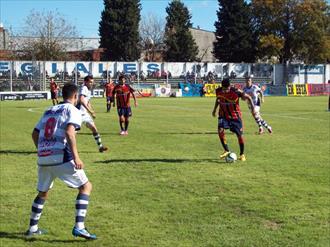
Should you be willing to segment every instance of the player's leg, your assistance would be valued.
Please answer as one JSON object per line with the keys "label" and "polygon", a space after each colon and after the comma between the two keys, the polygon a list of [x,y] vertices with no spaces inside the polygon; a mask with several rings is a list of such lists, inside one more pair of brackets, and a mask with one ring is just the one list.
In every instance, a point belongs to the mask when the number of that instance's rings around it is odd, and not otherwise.
{"label": "player's leg", "polygon": [[230,130],[237,135],[238,142],[240,149],[240,155],[239,160],[244,161],[246,161],[246,158],[244,153],[245,145],[244,139],[243,136],[243,125],[241,120],[239,119],[236,121],[232,121],[230,124]]}
{"label": "player's leg", "polygon": [[268,125],[266,121],[261,117],[260,108],[260,106],[256,106],[255,109],[256,113],[255,117],[258,118],[258,122],[257,122],[259,125],[259,134],[261,134],[263,133],[263,128],[261,133],[260,132],[260,125],[264,126],[268,131],[270,133],[272,133],[272,129],[270,125]]}
{"label": "player's leg", "polygon": [[89,119],[85,121],[86,123],[87,128],[89,128],[91,130],[96,143],[97,144],[99,148],[99,152],[103,152],[107,150],[108,150],[108,148],[104,146],[103,146],[100,134],[99,134],[95,124],[93,120],[89,117]]}
{"label": "player's leg", "polygon": [[96,239],[95,235],[88,232],[84,224],[87,213],[88,203],[89,205],[89,199],[92,189],[92,185],[89,181],[83,169],[74,169],[74,161],[71,161],[56,167],[56,176],[60,179],[69,187],[78,189],[78,194],[76,200],[75,207],[76,211],[75,218],[75,226],[73,227],[72,234],[76,237],[80,237],[88,239]]}
{"label": "player's leg", "polygon": [[107,112],[110,112],[111,108],[111,101],[110,97],[107,96],[106,99],[107,97]]}
{"label": "player's leg", "polygon": [[132,116],[132,112],[130,107],[129,106],[126,110],[125,108],[125,125],[124,132],[125,130],[125,135],[129,135],[128,134],[129,118]]}
{"label": "player's leg", "polygon": [[[258,106],[256,106],[254,107],[255,115],[252,114],[253,117],[254,117],[255,121],[257,124],[259,128],[259,134],[262,134],[264,131],[262,122],[263,120],[260,115],[260,107]],[[250,112],[252,113],[252,111]]]}
{"label": "player's leg", "polygon": [[124,135],[125,133],[124,124],[125,120],[124,113],[124,108],[117,108],[117,111],[119,119],[120,131],[120,135]]}
{"label": "player's leg", "polygon": [[51,97],[53,105],[57,105],[55,103],[55,96],[56,96],[54,92],[51,92]]}
{"label": "player's leg", "polygon": [[230,153],[226,138],[225,133],[225,128],[227,128],[227,121],[225,119],[219,118],[218,121],[218,135],[222,146],[224,150],[224,151],[220,156],[221,159],[223,159]]}
{"label": "player's leg", "polygon": [[29,228],[26,232],[25,234],[27,237],[31,237],[35,235],[41,235],[46,233],[46,231],[41,229],[39,229],[38,225],[42,212],[44,205],[45,202],[48,196],[48,192],[51,187],[52,187],[54,178],[51,171],[52,167],[40,167],[39,165],[38,170],[38,184],[37,189],[39,192],[32,204],[30,218]]}

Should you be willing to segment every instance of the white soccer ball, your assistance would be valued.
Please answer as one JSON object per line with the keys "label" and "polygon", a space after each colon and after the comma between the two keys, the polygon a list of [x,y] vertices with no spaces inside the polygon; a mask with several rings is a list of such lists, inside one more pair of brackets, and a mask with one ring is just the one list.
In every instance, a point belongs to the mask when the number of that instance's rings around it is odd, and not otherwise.
{"label": "white soccer ball", "polygon": [[227,155],[225,159],[227,163],[232,163],[236,161],[237,159],[237,155],[234,153],[232,152],[228,155]]}
{"label": "white soccer ball", "polygon": [[188,92],[189,91],[189,87],[185,86],[187,87],[184,87],[184,91]]}

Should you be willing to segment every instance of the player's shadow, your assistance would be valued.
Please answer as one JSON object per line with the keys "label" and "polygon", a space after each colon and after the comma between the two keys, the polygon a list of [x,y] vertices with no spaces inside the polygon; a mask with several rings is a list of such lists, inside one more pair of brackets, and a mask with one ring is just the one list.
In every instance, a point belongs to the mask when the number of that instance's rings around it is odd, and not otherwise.
{"label": "player's shadow", "polygon": [[0,154],[19,154],[26,155],[33,154],[37,154],[37,151],[31,151],[15,150],[0,150]]}
{"label": "player's shadow", "polygon": [[69,243],[80,242],[77,240],[73,240],[75,239],[69,240],[51,239],[43,239],[44,236],[42,236],[32,237],[28,238],[24,236],[24,232],[15,232],[9,233],[11,232],[6,232],[0,231],[0,239],[5,239],[3,238],[10,239],[18,239],[23,240],[27,242],[39,242],[58,243]]}
{"label": "player's shadow", "polygon": [[184,163],[188,162],[193,163],[206,163],[204,162],[213,163],[221,163],[223,162],[218,159],[172,159],[162,158],[164,159],[158,158],[152,158],[148,159],[115,159],[99,161],[96,161],[96,163],[108,164],[123,163]]}
{"label": "player's shadow", "polygon": [[173,135],[216,135],[219,133],[215,132],[211,132],[205,131],[207,132],[160,132],[157,134]]}
{"label": "player's shadow", "polygon": [[[118,133],[100,133],[101,137],[104,136],[109,136],[118,135]],[[93,136],[91,132],[86,133],[88,132],[86,132],[82,133],[78,132],[78,135],[89,136]]]}

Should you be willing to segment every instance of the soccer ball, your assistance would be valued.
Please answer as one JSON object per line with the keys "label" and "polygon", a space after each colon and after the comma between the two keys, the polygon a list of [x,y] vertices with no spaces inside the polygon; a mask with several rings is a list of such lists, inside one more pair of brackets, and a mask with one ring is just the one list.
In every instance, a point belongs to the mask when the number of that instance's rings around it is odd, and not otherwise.
{"label": "soccer ball", "polygon": [[227,163],[232,163],[236,161],[237,159],[237,155],[234,153],[232,152],[228,155],[227,155],[225,159]]}
{"label": "soccer ball", "polygon": [[188,92],[189,91],[189,87],[186,86],[184,89],[185,92]]}

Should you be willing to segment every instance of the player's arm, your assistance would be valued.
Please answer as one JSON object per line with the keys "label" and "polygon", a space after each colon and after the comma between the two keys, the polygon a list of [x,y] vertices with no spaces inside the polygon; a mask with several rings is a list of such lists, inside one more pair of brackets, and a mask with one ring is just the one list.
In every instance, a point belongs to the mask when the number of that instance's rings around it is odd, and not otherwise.
{"label": "player's arm", "polygon": [[116,97],[116,92],[114,89],[112,93],[113,101],[113,107],[115,107]]}
{"label": "player's arm", "polygon": [[252,99],[251,96],[250,96],[247,94],[243,92],[242,91],[241,97],[243,100],[247,100],[247,104],[249,105],[250,109],[252,109],[252,114],[255,115],[254,104]]}
{"label": "player's arm", "polygon": [[36,148],[38,147],[39,132],[39,130],[35,128],[32,133],[32,139]]}
{"label": "player's arm", "polygon": [[68,124],[65,133],[67,141],[67,142],[72,153],[75,166],[76,169],[82,169],[84,168],[84,164],[83,163],[80,159],[77,148],[76,141],[76,129],[74,125],[72,124]]}
{"label": "player's arm", "polygon": [[84,95],[80,95],[79,100],[82,106],[83,105],[85,108],[92,116],[93,117],[95,118],[95,111],[94,113],[93,109],[90,108],[90,106],[89,102],[87,102],[85,97]]}
{"label": "player's arm", "polygon": [[218,107],[219,104],[218,99],[219,98],[216,98],[214,107],[212,112],[212,116],[215,117],[216,115],[216,111]]}
{"label": "player's arm", "polygon": [[136,97],[134,93],[134,89],[131,88],[131,92],[129,93],[131,93],[134,100],[134,104],[136,108],[138,104],[137,103]]}
{"label": "player's arm", "polygon": [[259,95],[260,93],[260,97],[262,104],[264,101],[264,95],[262,90],[260,90],[262,89],[258,90]]}

